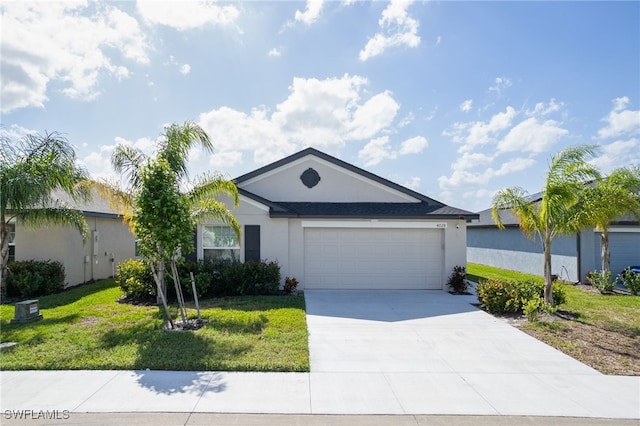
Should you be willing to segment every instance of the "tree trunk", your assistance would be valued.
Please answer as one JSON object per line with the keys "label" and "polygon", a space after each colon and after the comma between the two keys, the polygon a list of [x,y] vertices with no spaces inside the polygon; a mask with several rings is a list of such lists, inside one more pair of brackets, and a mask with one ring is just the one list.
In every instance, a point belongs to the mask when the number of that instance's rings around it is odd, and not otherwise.
{"label": "tree trunk", "polygon": [[608,236],[608,230],[602,230],[601,237],[601,259],[602,263],[601,265],[603,274],[610,272],[610,252]]}
{"label": "tree trunk", "polygon": [[551,233],[550,229],[545,230],[544,253],[544,279],[545,283],[544,288],[544,301],[552,305],[554,303],[553,299],[552,286],[553,285],[551,273],[552,266],[551,245]]}
{"label": "tree trunk", "polygon": [[163,307],[165,312],[166,317],[172,329],[174,329],[175,325],[173,321],[167,304],[165,292],[166,286],[164,283],[164,269],[165,267],[164,262],[160,261],[158,263],[158,268],[154,267],[153,262],[151,262],[151,267],[152,271],[157,287],[158,298],[160,299],[160,303]]}
{"label": "tree trunk", "polygon": [[175,287],[177,297],[179,305],[179,309],[181,316],[184,327],[187,325],[187,321],[185,304],[180,281],[178,274],[177,267],[173,259],[170,264],[171,272]]}

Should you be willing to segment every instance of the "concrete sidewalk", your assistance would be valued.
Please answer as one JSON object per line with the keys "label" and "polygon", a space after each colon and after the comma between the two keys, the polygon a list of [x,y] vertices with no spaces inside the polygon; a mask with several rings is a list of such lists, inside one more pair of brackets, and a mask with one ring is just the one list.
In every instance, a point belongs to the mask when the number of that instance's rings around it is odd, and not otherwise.
{"label": "concrete sidewalk", "polygon": [[291,373],[135,371],[0,371],[2,424],[12,424],[20,415],[29,417],[32,424],[199,424],[421,424],[535,424],[601,424],[602,419],[616,419],[616,424],[637,424],[640,417],[640,378],[603,375],[472,306],[464,296],[452,296],[444,292],[355,293],[307,292],[307,317],[310,334],[311,373]]}

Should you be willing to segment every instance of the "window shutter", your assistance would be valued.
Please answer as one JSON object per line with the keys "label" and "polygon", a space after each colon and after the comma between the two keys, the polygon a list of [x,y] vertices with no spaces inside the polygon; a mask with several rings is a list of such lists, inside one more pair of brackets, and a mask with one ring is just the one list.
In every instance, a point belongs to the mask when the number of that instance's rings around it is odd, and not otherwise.
{"label": "window shutter", "polygon": [[197,227],[193,232],[193,252],[189,253],[184,256],[186,260],[195,261],[197,261],[197,250],[198,236]]}
{"label": "window shutter", "polygon": [[245,262],[250,261],[254,261],[258,262],[261,260],[260,247],[260,225],[245,225],[245,231],[244,235],[245,241]]}

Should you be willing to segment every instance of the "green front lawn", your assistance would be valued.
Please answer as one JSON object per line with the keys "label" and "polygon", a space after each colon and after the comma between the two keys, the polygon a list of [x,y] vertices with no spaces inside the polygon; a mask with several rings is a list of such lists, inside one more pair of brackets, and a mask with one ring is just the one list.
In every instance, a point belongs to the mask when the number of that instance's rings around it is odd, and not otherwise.
{"label": "green front lawn", "polygon": [[[607,374],[640,375],[640,297],[624,294],[611,294],[603,295],[588,286],[565,285],[566,303],[558,306],[559,310],[557,314],[540,322],[522,324],[522,330],[575,358]],[[468,279],[475,281],[488,278],[524,280],[533,278],[542,281],[542,277],[529,275],[476,264],[467,264]]]}
{"label": "green front lawn", "polygon": [[[14,305],[0,305],[0,342],[18,342],[15,346],[2,349],[0,353],[0,370],[40,369],[146,369],[173,370],[264,371],[309,371],[309,361],[304,298],[299,296],[251,296],[213,299],[201,301],[201,316],[210,322],[198,331],[168,332],[163,330],[163,317],[157,306],[141,306],[117,303],[122,293],[112,280],[106,280],[39,299],[43,320],[28,324],[9,324],[14,315]],[[195,317],[195,308],[188,311]]]}

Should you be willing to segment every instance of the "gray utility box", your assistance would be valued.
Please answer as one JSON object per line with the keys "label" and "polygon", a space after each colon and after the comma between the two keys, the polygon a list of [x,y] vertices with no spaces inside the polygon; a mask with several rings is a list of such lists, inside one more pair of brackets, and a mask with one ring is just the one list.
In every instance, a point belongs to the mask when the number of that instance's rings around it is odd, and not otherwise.
{"label": "gray utility box", "polygon": [[26,323],[35,321],[39,320],[43,318],[39,311],[39,300],[26,300],[15,304],[15,310],[14,319],[11,320],[11,323]]}

